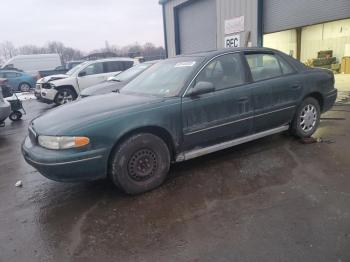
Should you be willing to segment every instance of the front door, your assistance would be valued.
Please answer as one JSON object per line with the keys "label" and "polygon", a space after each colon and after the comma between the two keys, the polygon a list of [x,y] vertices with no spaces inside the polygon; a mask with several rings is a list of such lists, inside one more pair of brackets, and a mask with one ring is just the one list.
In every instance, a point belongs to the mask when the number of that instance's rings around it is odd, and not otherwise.
{"label": "front door", "polygon": [[216,91],[196,96],[184,96],[182,103],[182,118],[183,124],[184,146],[183,150],[189,150],[195,147],[203,147],[249,135],[253,132],[253,121],[252,117],[254,112],[252,105],[251,90],[245,85],[246,81],[245,67],[243,65],[240,53],[230,53],[218,57],[211,61],[200,73],[193,82],[190,88],[193,88],[198,82],[211,82],[214,86]]}
{"label": "front door", "polygon": [[104,69],[103,64],[102,62],[98,62],[90,65],[83,69],[79,74],[77,78],[79,89],[82,90],[93,85],[100,83],[106,80],[106,77],[104,73]]}

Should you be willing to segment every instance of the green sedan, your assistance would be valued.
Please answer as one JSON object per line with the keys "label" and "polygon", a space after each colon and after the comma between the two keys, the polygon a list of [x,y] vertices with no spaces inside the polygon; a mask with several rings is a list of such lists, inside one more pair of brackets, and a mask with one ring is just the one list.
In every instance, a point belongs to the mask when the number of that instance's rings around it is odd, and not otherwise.
{"label": "green sedan", "polygon": [[123,88],[120,92],[87,98],[53,110],[33,120],[29,128],[29,134],[22,146],[22,152],[27,162],[48,178],[58,181],[83,181],[110,178],[117,187],[129,194],[136,194],[151,190],[161,185],[167,176],[171,163],[184,161],[266,136],[289,130],[295,135],[302,138],[311,136],[316,130],[320,121],[320,115],[332,107],[337,97],[337,91],[334,87],[334,74],[327,70],[309,68],[292,58],[276,50],[259,48],[231,49],[171,58],[158,63],[144,72]]}

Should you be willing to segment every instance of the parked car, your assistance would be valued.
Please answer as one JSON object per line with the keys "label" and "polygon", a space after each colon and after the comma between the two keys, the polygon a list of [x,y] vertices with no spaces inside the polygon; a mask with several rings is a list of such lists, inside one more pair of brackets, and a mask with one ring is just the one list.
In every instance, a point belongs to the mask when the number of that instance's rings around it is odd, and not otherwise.
{"label": "parked car", "polygon": [[5,125],[5,121],[11,113],[11,104],[4,99],[3,89],[6,89],[7,81],[7,79],[0,78],[0,127],[2,127]]}
{"label": "parked car", "polygon": [[78,65],[65,74],[49,76],[38,80],[36,87],[35,94],[39,101],[47,103],[54,103],[57,105],[65,104],[74,100],[78,97],[81,91],[89,87],[105,81],[110,77],[115,75],[139,63],[138,61],[130,58],[111,58],[107,59],[92,61],[88,61]]}
{"label": "parked car", "polygon": [[151,61],[140,64],[137,65],[129,69],[110,78],[106,81],[97,85],[92,86],[85,89],[81,91],[80,96],[82,98],[89,97],[87,96],[99,95],[108,93],[119,90],[130,82],[138,76],[147,69],[154,65],[158,60],[156,61]]}
{"label": "parked car", "polygon": [[57,54],[37,54],[33,55],[22,55],[16,56],[7,61],[2,67],[2,69],[7,69],[12,70],[10,69],[16,68],[21,70],[32,75],[36,75],[38,71],[45,70],[50,70],[62,65],[62,63],[59,55]]}
{"label": "parked car", "polygon": [[48,178],[59,181],[82,181],[110,177],[117,187],[130,194],[137,194],[153,189],[162,183],[166,177],[171,163],[184,161],[266,136],[289,130],[293,134],[301,138],[310,137],[316,130],[319,124],[321,114],[332,108],[337,96],[337,91],[334,87],[334,75],[330,70],[308,68],[296,60],[276,50],[260,48],[232,49],[177,57],[157,63],[123,88],[120,92],[91,97],[49,112],[34,120],[29,127],[29,134],[23,145],[22,150],[25,160]]}
{"label": "parked car", "polygon": [[26,73],[18,71],[8,70],[0,70],[0,78],[6,78],[13,91],[28,92],[30,89],[35,87],[36,82],[36,78]]}
{"label": "parked car", "polygon": [[38,72],[38,76],[37,77],[38,79],[49,76],[54,75],[60,74],[64,74],[70,70],[74,67],[84,62],[85,61],[72,61],[68,62],[63,65],[59,66],[52,70],[43,70]]}

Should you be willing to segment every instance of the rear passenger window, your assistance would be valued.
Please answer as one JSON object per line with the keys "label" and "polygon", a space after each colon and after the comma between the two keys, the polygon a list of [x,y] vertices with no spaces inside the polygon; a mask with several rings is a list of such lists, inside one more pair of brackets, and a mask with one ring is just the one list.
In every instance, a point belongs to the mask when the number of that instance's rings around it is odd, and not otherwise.
{"label": "rear passenger window", "polygon": [[109,62],[104,62],[104,68],[105,66],[104,71],[106,73],[115,72],[124,71],[124,69],[123,62],[121,61],[111,61]]}
{"label": "rear passenger window", "polygon": [[132,61],[123,61],[123,66],[124,70],[126,70],[130,68],[134,65],[134,62]]}
{"label": "rear passenger window", "polygon": [[197,77],[195,83],[202,82],[211,82],[214,86],[216,90],[219,90],[228,88],[243,84],[245,81],[243,68],[241,65],[240,54],[229,54],[225,55],[219,57],[208,64],[201,72]]}
{"label": "rear passenger window", "polygon": [[282,75],[282,73],[281,68],[277,59],[274,55],[268,54],[247,54],[246,56],[251,72],[254,81],[258,81],[272,78],[277,77]]}
{"label": "rear passenger window", "polygon": [[16,73],[14,72],[6,72],[5,74],[5,78],[16,78]]}

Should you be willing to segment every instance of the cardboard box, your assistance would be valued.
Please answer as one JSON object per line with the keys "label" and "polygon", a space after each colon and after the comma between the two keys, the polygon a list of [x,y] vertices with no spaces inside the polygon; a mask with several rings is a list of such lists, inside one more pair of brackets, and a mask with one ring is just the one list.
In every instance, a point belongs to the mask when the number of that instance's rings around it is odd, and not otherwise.
{"label": "cardboard box", "polygon": [[348,74],[350,74],[350,57],[344,57],[342,58],[341,67],[341,73]]}

